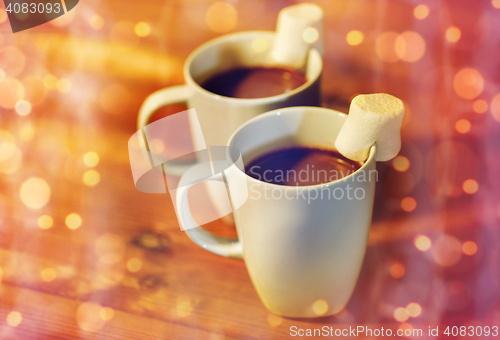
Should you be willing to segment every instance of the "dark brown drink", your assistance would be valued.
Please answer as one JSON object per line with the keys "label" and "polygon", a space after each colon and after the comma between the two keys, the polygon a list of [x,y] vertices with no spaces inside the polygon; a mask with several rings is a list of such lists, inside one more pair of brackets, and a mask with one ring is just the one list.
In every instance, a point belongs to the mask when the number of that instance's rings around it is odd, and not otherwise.
{"label": "dark brown drink", "polygon": [[326,183],[346,177],[361,167],[361,163],[347,159],[336,151],[326,149],[302,147],[292,147],[294,148],[282,149],[265,154],[251,161],[249,165],[245,167],[246,174],[252,177],[265,182],[281,185],[294,186],[302,186]]}
{"label": "dark brown drink", "polygon": [[215,75],[200,85],[205,89],[211,92],[222,96],[238,98],[260,98],[273,96],[282,94],[295,89],[306,83],[307,81],[306,77],[299,72],[295,70],[277,67],[254,67],[250,68],[238,68],[226,71]]}

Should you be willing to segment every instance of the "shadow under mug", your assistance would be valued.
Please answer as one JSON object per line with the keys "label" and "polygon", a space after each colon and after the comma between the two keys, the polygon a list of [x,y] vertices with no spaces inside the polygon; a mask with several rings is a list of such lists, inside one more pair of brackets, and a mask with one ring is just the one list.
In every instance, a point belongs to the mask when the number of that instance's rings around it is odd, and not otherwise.
{"label": "shadow under mug", "polygon": [[[202,248],[219,255],[244,259],[253,283],[264,305],[272,312],[289,317],[315,317],[336,314],[345,307],[355,287],[365,253],[372,213],[375,188],[377,178],[375,161],[376,145],[372,145],[368,158],[358,170],[341,179],[318,185],[304,186],[289,186],[272,184],[252,178],[237,166],[231,166],[206,180],[226,183],[231,201],[239,240],[214,235],[197,226],[191,214],[187,195],[193,176],[202,164],[195,166],[180,179],[176,197],[177,213],[181,225],[191,239]],[[290,107],[265,113],[245,123],[230,138],[228,146],[239,151],[245,164],[256,157],[275,150],[296,145],[333,149],[336,138],[347,116],[339,111],[315,107]],[[228,155],[234,165],[238,162],[232,155]],[[319,300],[323,310],[314,307]],[[243,195],[247,195],[246,200],[240,200]],[[347,197],[350,189],[352,199]]]}

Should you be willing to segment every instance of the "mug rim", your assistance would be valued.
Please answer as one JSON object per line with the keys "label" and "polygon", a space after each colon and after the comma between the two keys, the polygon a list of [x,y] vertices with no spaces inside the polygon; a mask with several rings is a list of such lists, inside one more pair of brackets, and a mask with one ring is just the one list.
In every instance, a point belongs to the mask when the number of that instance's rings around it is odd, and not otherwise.
{"label": "mug rim", "polygon": [[[240,126],[231,136],[228,141],[227,147],[234,147],[232,144],[237,134],[239,133],[249,125],[254,124],[259,121],[265,120],[269,117],[277,115],[292,115],[298,111],[296,110],[310,110],[327,112],[331,114],[337,114],[342,117],[347,117],[347,114],[333,109],[320,107],[308,106],[296,106],[292,107],[289,107],[268,111],[257,116],[249,120]],[[370,148],[369,155],[360,168],[347,176],[331,181],[319,184],[299,186],[291,186],[271,183],[260,180],[250,176],[243,171],[238,167],[237,167],[247,178],[263,184],[282,188],[285,190],[291,188],[298,190],[301,189],[316,189],[322,187],[339,183],[347,180],[355,176],[359,172],[368,167],[368,165],[375,161],[376,149],[376,144],[374,143]],[[227,158],[232,160],[228,150]]]}
{"label": "mug rim", "polygon": [[216,100],[223,100],[239,104],[245,104],[254,105],[260,102],[265,103],[278,102],[297,94],[312,86],[320,77],[323,69],[323,60],[321,55],[318,50],[313,47],[311,47],[308,53],[312,53],[317,55],[320,64],[319,66],[320,70],[313,78],[309,79],[302,85],[290,91],[273,96],[256,98],[241,98],[229,97],[216,94],[205,89],[192,78],[190,71],[190,66],[195,58],[202,52],[214,46],[215,45],[229,42],[238,37],[256,37],[260,36],[275,37],[276,33],[274,31],[254,30],[226,34],[208,41],[200,45],[190,53],[185,62],[183,68],[183,72],[186,83],[197,91]]}

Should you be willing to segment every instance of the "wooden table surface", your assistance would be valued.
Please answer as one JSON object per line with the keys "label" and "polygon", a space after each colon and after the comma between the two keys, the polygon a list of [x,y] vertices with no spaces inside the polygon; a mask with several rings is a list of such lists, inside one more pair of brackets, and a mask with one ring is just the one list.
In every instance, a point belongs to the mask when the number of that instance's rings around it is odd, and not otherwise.
{"label": "wooden table surface", "polygon": [[[500,13],[498,1],[428,2],[429,15],[421,21],[414,16],[416,1],[315,1],[325,9],[325,63],[322,87],[324,106],[346,111],[354,93],[388,92],[404,99],[407,109],[400,162],[378,163],[379,179],[369,244],[358,284],[346,309],[334,316],[308,320],[283,318],[269,313],[260,301],[242,260],[219,257],[198,247],[180,230],[169,195],[141,193],[134,187],[126,142],[136,130],[136,115],[143,100],[154,90],[182,82],[182,64],[189,53],[198,45],[221,34],[252,29],[273,30],[278,11],[294,1],[235,1],[222,7],[209,0],[128,2],[114,1],[83,1],[54,25],[14,34],[8,32],[8,20],[0,24],[0,339],[290,339],[290,327],[343,329],[360,325],[379,328],[423,329],[426,340],[428,327],[440,326],[440,339],[446,326],[500,326],[500,194],[500,96],[498,60]],[[216,233],[235,236],[234,228],[219,220],[203,226]],[[348,32],[359,29],[365,37],[359,45],[348,45]],[[142,20],[152,29],[146,37],[138,37],[133,27]],[[178,105],[159,112],[159,116],[184,110]],[[89,152],[98,154],[98,163],[93,165]],[[219,16],[215,23],[207,18],[209,12]],[[461,34],[456,42],[457,32],[447,30],[455,25]],[[14,107],[22,98],[31,104],[27,114],[26,101]],[[190,138],[185,132],[178,138]]]}

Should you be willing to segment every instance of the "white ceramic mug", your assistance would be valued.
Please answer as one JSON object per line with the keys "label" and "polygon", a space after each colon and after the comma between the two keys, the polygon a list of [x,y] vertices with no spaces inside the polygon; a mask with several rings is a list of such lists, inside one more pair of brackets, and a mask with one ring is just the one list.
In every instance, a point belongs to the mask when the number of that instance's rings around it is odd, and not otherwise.
{"label": "white ceramic mug", "polygon": [[[239,239],[232,239],[216,236],[196,226],[190,212],[187,193],[199,168],[194,167],[181,178],[176,198],[178,216],[181,224],[191,239],[199,246],[209,251],[223,256],[243,258],[255,287],[265,306],[274,313],[290,317],[314,317],[335,314],[346,305],[354,289],[364,257],[373,207],[376,179],[375,144],[371,148],[369,157],[362,167],[345,178],[324,184],[298,187],[270,184],[250,177],[236,166],[231,166],[222,172],[205,180],[226,182],[229,189]],[[334,149],[335,139],[346,119],[345,114],[329,109],[313,107],[291,107],[268,112],[252,119],[236,130],[229,141],[229,147],[239,150],[245,165],[258,156],[274,150],[296,145]],[[244,191],[249,195],[244,203],[235,201]],[[347,186],[351,187],[351,199],[346,194],[349,190]],[[229,155],[234,164],[237,160]]]}

